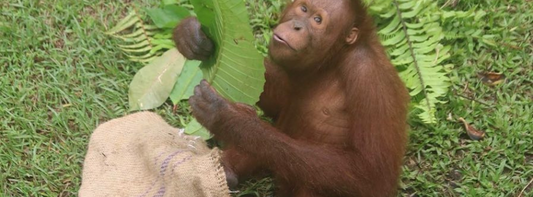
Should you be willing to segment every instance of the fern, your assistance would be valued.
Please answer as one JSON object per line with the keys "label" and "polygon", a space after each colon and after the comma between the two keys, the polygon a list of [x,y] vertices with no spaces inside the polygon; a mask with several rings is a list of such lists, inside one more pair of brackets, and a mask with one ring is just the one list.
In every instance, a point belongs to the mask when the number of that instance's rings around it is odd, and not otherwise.
{"label": "fern", "polygon": [[393,64],[398,68],[401,77],[408,88],[415,104],[415,108],[420,110],[418,115],[423,122],[428,123],[436,123],[435,113],[437,104],[446,102],[439,99],[446,94],[450,86],[450,80],[444,68],[451,65],[442,65],[443,61],[449,57],[450,46],[445,46],[441,44],[445,34],[440,24],[441,17],[438,5],[435,1],[429,0],[373,0],[369,6],[369,8],[378,18],[380,30],[378,32],[382,40],[383,45],[387,47]]}
{"label": "fern", "polygon": [[106,34],[119,39],[125,43],[118,45],[121,50],[125,52],[127,57],[131,60],[137,62],[146,63],[151,61],[162,54],[161,49],[169,49],[173,47],[173,43],[164,42],[165,39],[159,39],[154,38],[158,32],[158,27],[150,25],[145,25],[137,11],[133,10],[124,18],[120,21],[111,29],[104,33]]}

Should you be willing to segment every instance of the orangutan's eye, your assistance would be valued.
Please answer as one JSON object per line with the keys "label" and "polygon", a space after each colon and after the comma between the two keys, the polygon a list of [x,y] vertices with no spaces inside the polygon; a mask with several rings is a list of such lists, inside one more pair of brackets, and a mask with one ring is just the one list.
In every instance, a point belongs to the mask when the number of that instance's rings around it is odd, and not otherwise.
{"label": "orangutan's eye", "polygon": [[321,24],[322,20],[322,18],[318,16],[313,19],[319,24]]}
{"label": "orangutan's eye", "polygon": [[303,6],[302,5],[301,9],[305,14],[308,10],[307,9],[307,7]]}

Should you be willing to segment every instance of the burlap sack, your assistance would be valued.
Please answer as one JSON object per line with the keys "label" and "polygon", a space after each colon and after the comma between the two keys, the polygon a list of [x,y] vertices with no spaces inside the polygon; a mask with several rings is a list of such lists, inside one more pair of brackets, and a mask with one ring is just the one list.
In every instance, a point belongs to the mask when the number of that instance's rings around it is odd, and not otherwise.
{"label": "burlap sack", "polygon": [[148,112],[141,112],[110,121],[98,127],[91,136],[88,151],[84,163],[82,178],[82,183],[79,193],[80,197],[105,196],[145,196],[214,197],[222,197],[229,196],[229,190],[226,183],[225,173],[220,164],[220,153],[218,149],[210,150],[201,139],[197,139],[184,135],[182,130],[171,127],[158,115]]}

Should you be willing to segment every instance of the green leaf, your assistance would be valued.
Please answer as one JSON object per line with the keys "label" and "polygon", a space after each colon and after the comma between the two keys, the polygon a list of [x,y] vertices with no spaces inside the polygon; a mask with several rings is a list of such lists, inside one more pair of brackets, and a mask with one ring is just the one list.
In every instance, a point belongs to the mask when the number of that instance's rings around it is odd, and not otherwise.
{"label": "green leaf", "polygon": [[245,4],[243,0],[191,0],[195,11],[199,20],[206,28],[208,36],[215,42],[216,48],[216,54],[208,60],[203,62],[201,66],[205,79],[224,97],[232,101],[254,105],[259,99],[265,81],[264,76],[263,56],[257,51],[253,44],[254,40]]}
{"label": "green leaf", "polygon": [[175,47],[174,41],[170,39],[153,39],[152,42],[152,44],[157,45],[163,45],[168,46]]}
{"label": "green leaf", "polygon": [[142,62],[150,62],[157,57],[155,54],[151,53],[146,53],[148,54],[140,55],[126,55],[131,61]]}
{"label": "green leaf", "polygon": [[105,33],[109,35],[112,35],[122,31],[131,27],[138,22],[139,22],[139,18],[137,16],[136,12],[130,12],[127,16],[116,24],[116,26],[106,32]]}
{"label": "green leaf", "polygon": [[148,40],[144,40],[144,41],[136,43],[134,43],[126,45],[119,45],[121,44],[117,45],[122,49],[124,50],[125,49],[136,49],[144,47],[148,47],[146,48],[150,49],[150,42],[149,44]]}
{"label": "green leaf", "polygon": [[116,37],[123,39],[134,38],[141,36],[144,36],[142,35],[146,32],[141,28],[129,34],[120,35],[120,36],[117,35]]}
{"label": "green leaf", "polygon": [[[204,32],[209,33],[207,34],[213,35],[214,34],[209,32],[209,31],[214,29],[211,27],[215,27],[215,12],[214,7],[213,0],[191,0],[190,2],[194,7],[194,12],[196,13],[197,17],[200,22],[204,27]],[[213,38],[212,36],[210,37]]]}
{"label": "green leaf", "polygon": [[182,19],[191,15],[189,11],[187,9],[177,5],[171,4],[170,5],[166,5],[162,8],[156,8],[148,9],[147,12],[150,17],[156,26],[160,28],[174,28]]}
{"label": "green leaf", "polygon": [[205,140],[209,139],[211,138],[211,134],[203,127],[202,126],[197,120],[193,118],[186,127],[185,129],[185,133],[191,135],[198,136]]}
{"label": "green leaf", "polygon": [[143,110],[155,108],[163,104],[170,94],[173,86],[176,82],[179,75],[185,63],[186,59],[175,48],[166,52],[161,56],[156,58],[147,65],[137,72],[130,85],[129,98],[130,110]]}
{"label": "green leaf", "polygon": [[173,104],[177,104],[179,101],[187,99],[193,95],[193,91],[195,86],[199,84],[202,79],[202,73],[199,67],[201,61],[188,60],[185,65],[170,95],[170,99],[172,100]]}
{"label": "green leaf", "polygon": [[168,5],[177,4],[180,2],[177,0],[162,0],[162,5]]}

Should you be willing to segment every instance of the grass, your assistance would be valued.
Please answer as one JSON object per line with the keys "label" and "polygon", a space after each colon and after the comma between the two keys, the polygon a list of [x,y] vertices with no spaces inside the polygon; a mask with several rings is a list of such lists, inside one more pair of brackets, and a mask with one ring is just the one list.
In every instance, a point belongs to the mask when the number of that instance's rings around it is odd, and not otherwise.
{"label": "grass", "polygon": [[[128,114],[127,99],[128,86],[134,74],[142,65],[130,62],[118,49],[114,41],[101,33],[121,18],[131,6],[131,1],[86,0],[82,1],[58,0],[43,1],[21,0],[0,1],[0,196],[75,196],[80,183],[81,165],[90,133],[99,123]],[[438,113],[439,123],[430,127],[412,121],[409,150],[406,156],[400,194],[404,196],[516,196],[526,188],[524,196],[533,196],[533,187],[524,188],[533,177],[533,71],[533,2],[529,0],[458,1],[456,6],[442,9],[465,10],[472,8],[485,10],[489,14],[480,21],[465,22],[485,35],[493,35],[494,45],[487,44],[478,37],[471,37],[448,43],[454,46],[453,55],[450,61],[456,65],[451,74],[454,87],[448,95],[448,103],[440,106]],[[483,84],[476,75],[483,71],[496,71],[505,73],[507,80],[502,84],[492,87]],[[462,116],[475,127],[488,133],[483,141],[469,141],[461,124],[455,120]],[[180,126],[177,115],[169,104],[155,110],[173,125]],[[263,15],[254,17],[260,23],[271,24],[269,17],[280,10],[267,8],[261,3],[256,9]],[[252,183],[246,192],[251,192],[255,189],[269,189],[270,185],[265,180]],[[143,5],[154,4],[155,0],[147,0],[134,2]]]}
{"label": "grass", "polygon": [[[107,120],[127,114],[127,94],[128,86],[134,74],[142,65],[132,63],[119,52],[115,43],[101,32],[123,16],[129,7],[127,2],[96,0],[76,1],[64,0],[42,1],[25,0],[0,2],[0,167],[0,196],[74,196],[80,184],[81,166],[85,153],[89,135],[97,125]],[[160,109],[161,114],[168,114],[167,120],[178,127],[179,121],[172,116],[171,107],[167,106]]]}
{"label": "grass", "polygon": [[[406,160],[403,182],[404,194],[423,196],[517,196],[520,192],[533,177],[533,73],[529,71],[533,70],[533,5],[532,1],[512,0],[510,1],[459,1],[456,7],[446,9],[463,10],[474,8],[485,11],[489,14],[480,21],[470,21],[465,23],[471,25],[473,29],[480,30],[482,35],[492,35],[496,45],[489,45],[476,36],[467,36],[468,39],[460,40],[451,43],[454,47],[451,62],[456,65],[451,74],[454,86],[448,97],[449,102],[441,106],[438,113],[441,122],[433,127],[413,124],[410,139],[410,145]],[[508,77],[505,83],[492,87],[483,84],[476,74],[484,71],[494,71],[503,73]],[[456,120],[462,116],[476,128],[485,131],[487,136],[481,141],[473,141],[467,138],[463,125]],[[533,196],[533,187],[528,187],[524,196]],[[453,120],[445,120],[449,117]]]}

